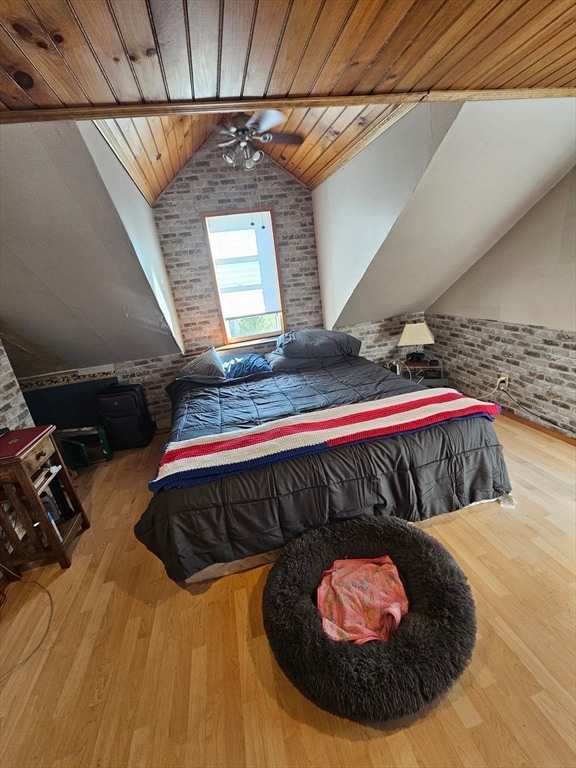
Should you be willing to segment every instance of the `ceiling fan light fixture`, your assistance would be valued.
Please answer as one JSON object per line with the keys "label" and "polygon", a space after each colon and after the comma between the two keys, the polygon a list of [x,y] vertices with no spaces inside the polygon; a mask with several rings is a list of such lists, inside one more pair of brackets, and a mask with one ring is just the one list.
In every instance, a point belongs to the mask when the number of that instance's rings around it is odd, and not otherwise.
{"label": "ceiling fan light fixture", "polygon": [[228,149],[227,151],[222,154],[222,157],[227,164],[232,167],[235,167],[237,162],[240,151],[240,147],[237,145],[232,148]]}
{"label": "ceiling fan light fixture", "polygon": [[244,141],[236,148],[236,158],[241,153],[242,161],[242,166],[244,170],[249,171],[253,170],[256,164],[260,163],[262,161],[264,154],[261,150],[256,149],[250,141]]}
{"label": "ceiling fan light fixture", "polygon": [[254,113],[249,119],[244,113],[237,114],[236,120],[241,124],[226,123],[219,133],[231,137],[226,141],[220,142],[217,147],[224,148],[230,147],[221,156],[229,167],[241,167],[245,170],[250,171],[264,159],[265,154],[261,149],[257,148],[258,144],[274,142],[287,145],[300,145],[303,141],[303,137],[293,133],[271,131],[278,125],[286,120],[286,115],[279,110],[262,110]]}

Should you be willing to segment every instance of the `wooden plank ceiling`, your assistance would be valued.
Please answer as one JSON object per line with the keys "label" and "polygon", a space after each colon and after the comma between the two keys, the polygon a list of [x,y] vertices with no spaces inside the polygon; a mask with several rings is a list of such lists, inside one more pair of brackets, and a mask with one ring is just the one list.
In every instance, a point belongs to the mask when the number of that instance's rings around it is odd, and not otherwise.
{"label": "wooden plank ceiling", "polygon": [[312,189],[418,101],[576,95],[576,5],[573,0],[2,0],[0,7],[0,123],[62,119],[96,119],[99,128],[148,201],[152,204],[210,135],[223,113],[281,107],[287,119],[277,130],[300,133],[305,141],[299,146],[264,145],[267,154]]}

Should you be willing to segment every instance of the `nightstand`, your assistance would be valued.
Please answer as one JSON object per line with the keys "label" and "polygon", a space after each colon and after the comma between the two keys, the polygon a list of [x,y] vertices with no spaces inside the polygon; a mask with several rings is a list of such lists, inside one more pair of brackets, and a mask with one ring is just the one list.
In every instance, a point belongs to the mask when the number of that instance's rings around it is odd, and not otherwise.
{"label": "nightstand", "polygon": [[405,362],[402,366],[401,376],[409,378],[413,381],[428,387],[449,387],[446,370],[445,371],[441,362],[436,363],[433,367],[425,363],[415,363]]}
{"label": "nightstand", "polygon": [[19,575],[19,567],[35,563],[39,564],[55,559],[64,568],[71,566],[70,552],[72,540],[80,530],[90,527],[90,522],[75,491],[53,436],[56,427],[49,425],[10,431],[0,438],[0,563]]}

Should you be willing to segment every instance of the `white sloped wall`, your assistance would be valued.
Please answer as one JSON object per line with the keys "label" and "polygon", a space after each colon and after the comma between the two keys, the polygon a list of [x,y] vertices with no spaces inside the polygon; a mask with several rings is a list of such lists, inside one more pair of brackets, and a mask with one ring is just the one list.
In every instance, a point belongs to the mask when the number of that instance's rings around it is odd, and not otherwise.
{"label": "white sloped wall", "polygon": [[567,331],[576,331],[576,168],[574,168],[548,193],[484,256],[427,309],[427,313],[510,322]]}
{"label": "white sloped wall", "polygon": [[179,352],[179,348],[143,270],[130,237],[76,125],[65,122],[1,126],[0,138],[0,318],[20,334],[61,358],[71,367],[95,366],[117,360],[146,358]]}
{"label": "white sloped wall", "polygon": [[343,308],[410,198],[444,136],[461,108],[460,104],[423,104],[417,106],[382,134],[312,193],[323,309],[324,325],[329,329],[336,324]]}
{"label": "white sloped wall", "polygon": [[185,350],[178,318],[155,223],[153,211],[107,144],[98,130],[90,120],[76,124],[121,219],[161,310],[181,350]]}
{"label": "white sloped wall", "polygon": [[[376,159],[371,145],[344,169],[350,174],[344,187],[335,175],[316,191],[319,200],[330,198],[331,208],[317,206],[322,291],[325,304],[325,323],[331,327],[378,320],[407,313],[422,312],[505,235],[528,210],[564,176],[575,163],[575,99],[469,102],[463,105],[430,158],[421,168],[420,176],[414,180],[416,161],[423,151],[418,142],[429,148],[424,131],[411,136],[412,153],[403,145],[408,133],[401,133],[405,121],[427,105],[419,105],[380,138],[389,140],[378,148],[382,154]],[[377,174],[369,171],[379,163],[381,184],[387,185],[386,167],[394,164],[399,157],[404,158],[405,166],[404,202],[398,194],[391,203],[374,189]],[[354,185],[371,190],[366,212],[354,205],[349,211],[346,190],[355,190]],[[375,211],[369,207],[376,198],[383,220],[388,220],[391,226],[381,226]],[[353,242],[354,235],[366,229],[374,236],[368,246],[360,236]]]}

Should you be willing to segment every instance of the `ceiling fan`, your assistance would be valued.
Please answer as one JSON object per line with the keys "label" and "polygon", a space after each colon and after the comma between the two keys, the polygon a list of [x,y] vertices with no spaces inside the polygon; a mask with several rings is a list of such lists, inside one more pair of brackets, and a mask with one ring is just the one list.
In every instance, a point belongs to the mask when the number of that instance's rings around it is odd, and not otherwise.
{"label": "ceiling fan", "polygon": [[225,162],[232,167],[240,166],[247,170],[251,170],[265,157],[263,152],[256,143],[277,143],[285,145],[299,145],[304,141],[300,135],[292,133],[274,132],[271,129],[285,121],[286,117],[280,110],[269,109],[256,112],[250,117],[242,113],[238,115],[228,124],[223,127],[220,132],[231,138],[218,144],[219,147],[226,148],[222,156]]}

